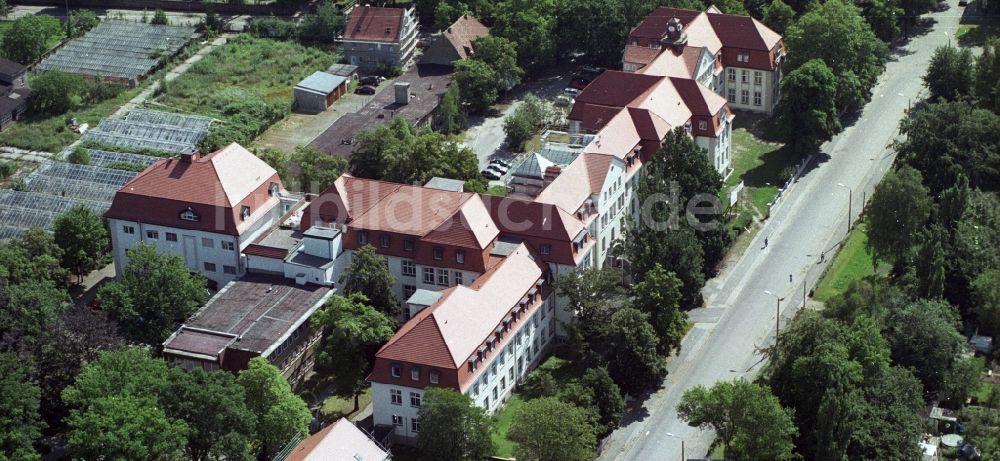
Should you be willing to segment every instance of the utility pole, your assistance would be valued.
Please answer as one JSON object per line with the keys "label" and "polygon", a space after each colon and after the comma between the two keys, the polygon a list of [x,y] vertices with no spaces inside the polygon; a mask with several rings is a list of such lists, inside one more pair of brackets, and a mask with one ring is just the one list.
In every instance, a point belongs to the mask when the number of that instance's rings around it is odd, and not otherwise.
{"label": "utility pole", "polygon": [[777,344],[779,332],[780,332],[780,302],[786,299],[775,294],[768,290],[765,290],[764,293],[775,297],[776,301],[776,329],[775,344]]}

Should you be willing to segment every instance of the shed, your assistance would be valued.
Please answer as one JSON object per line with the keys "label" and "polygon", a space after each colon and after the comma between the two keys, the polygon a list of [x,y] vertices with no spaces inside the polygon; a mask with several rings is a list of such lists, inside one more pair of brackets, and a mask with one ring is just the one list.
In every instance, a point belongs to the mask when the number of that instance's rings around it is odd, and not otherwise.
{"label": "shed", "polygon": [[317,71],[304,79],[295,86],[293,92],[294,101],[293,106],[297,111],[309,113],[317,113],[322,112],[347,91],[347,77],[333,75],[326,72]]}
{"label": "shed", "polygon": [[358,66],[349,64],[333,64],[328,68],[326,72],[332,75],[346,77],[352,80],[357,79],[358,75]]}

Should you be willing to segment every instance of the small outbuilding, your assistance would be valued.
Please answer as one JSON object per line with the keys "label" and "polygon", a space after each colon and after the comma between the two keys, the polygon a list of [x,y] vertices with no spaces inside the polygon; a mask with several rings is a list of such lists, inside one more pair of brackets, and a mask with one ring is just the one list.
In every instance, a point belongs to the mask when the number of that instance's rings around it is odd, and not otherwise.
{"label": "small outbuilding", "polygon": [[324,112],[337,99],[347,92],[348,77],[335,75],[325,72],[317,71],[304,79],[294,87],[293,93],[294,101],[293,107],[297,112],[314,113]]}
{"label": "small outbuilding", "polygon": [[0,57],[0,131],[20,118],[26,110],[27,102],[30,92],[26,85],[26,67],[17,63]]}
{"label": "small outbuilding", "polygon": [[358,66],[349,64],[341,64],[337,63],[339,64],[334,64],[329,67],[326,72],[333,75],[346,77],[352,80],[356,80],[358,77]]}

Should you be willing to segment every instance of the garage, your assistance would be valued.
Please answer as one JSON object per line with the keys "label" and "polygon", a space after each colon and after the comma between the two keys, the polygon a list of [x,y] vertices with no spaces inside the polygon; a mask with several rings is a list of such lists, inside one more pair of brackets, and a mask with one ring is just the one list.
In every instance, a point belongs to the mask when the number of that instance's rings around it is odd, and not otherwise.
{"label": "garage", "polygon": [[317,71],[304,79],[294,87],[293,94],[294,100],[293,107],[297,112],[310,113],[319,113],[324,111],[347,91],[348,81],[347,77],[333,75],[329,73]]}

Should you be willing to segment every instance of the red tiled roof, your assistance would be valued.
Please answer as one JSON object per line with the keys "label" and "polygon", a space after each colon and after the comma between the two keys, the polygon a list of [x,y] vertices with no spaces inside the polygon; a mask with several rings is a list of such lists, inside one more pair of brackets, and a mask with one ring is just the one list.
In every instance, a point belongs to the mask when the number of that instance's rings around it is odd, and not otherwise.
{"label": "red tiled roof", "polygon": [[[388,360],[417,362],[429,366],[448,369],[456,368],[451,352],[435,320],[432,315],[434,311],[432,308],[425,308],[403,325],[377,353],[377,357]],[[455,289],[455,286],[442,291],[442,298]]]}
{"label": "red tiled roof", "polygon": [[[660,81],[662,77],[608,70],[602,73],[589,84],[576,98],[576,104],[582,103],[590,105],[597,105],[619,107],[624,107],[651,89]],[[571,113],[570,118],[574,118]]]}
{"label": "red tiled roof", "polygon": [[475,18],[468,15],[463,15],[442,33],[443,38],[449,42],[457,52],[461,59],[468,58],[473,51],[472,42],[479,38],[489,34],[490,29]]}
{"label": "red tiled roof", "polygon": [[630,44],[626,44],[623,61],[626,62],[646,65],[651,62],[659,55],[663,48],[651,48],[647,46],[633,46]]}
{"label": "red tiled roof", "polygon": [[[178,228],[239,235],[277,204],[278,199],[268,194],[269,184],[274,183],[283,189],[276,171],[251,153],[237,144],[231,144],[215,152],[186,161],[179,157],[159,160],[127,183],[116,194],[110,208],[105,214],[107,218],[155,224]],[[180,214],[189,208],[199,216],[198,221],[180,220]],[[240,218],[240,206],[251,207],[251,217],[245,220]]]}
{"label": "red tiled roof", "polygon": [[298,443],[283,461],[384,461],[390,459],[389,454],[369,437],[366,433],[359,429],[347,418],[341,418],[336,422]]}
{"label": "red tiled roof", "polygon": [[349,40],[391,42],[398,42],[406,10],[399,8],[390,8],[366,6],[356,6],[353,10],[344,31],[343,38]]}
{"label": "red tiled roof", "polygon": [[670,80],[687,107],[691,111],[692,115],[699,116],[710,116],[712,115],[705,100],[702,95],[697,81],[690,79],[671,77]]}
{"label": "red tiled roof", "polygon": [[761,25],[765,31],[757,27],[758,22],[753,17],[725,14],[709,14],[708,19],[724,47],[769,51],[777,41],[775,40],[770,46],[765,41],[765,35],[769,30],[773,35],[774,32]]}
{"label": "red tiled roof", "polygon": [[630,35],[632,37],[655,38],[660,38],[666,30],[667,24],[669,20],[675,17],[680,20],[681,24],[685,26],[693,19],[702,13],[700,11],[680,9],[667,7],[658,7],[637,26],[633,29]]}
{"label": "red tiled roof", "polygon": [[585,132],[596,132],[602,128],[620,112],[621,108],[614,106],[604,106],[584,103],[577,101],[574,105],[568,118],[574,120],[579,120],[581,123],[581,130]]}

